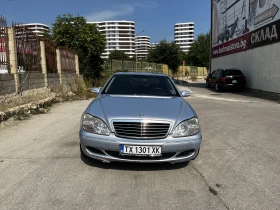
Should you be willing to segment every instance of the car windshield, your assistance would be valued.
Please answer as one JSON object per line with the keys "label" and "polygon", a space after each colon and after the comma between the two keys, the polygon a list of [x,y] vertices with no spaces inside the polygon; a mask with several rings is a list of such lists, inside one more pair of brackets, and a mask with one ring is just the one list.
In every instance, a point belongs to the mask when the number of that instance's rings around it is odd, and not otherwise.
{"label": "car windshield", "polygon": [[163,96],[180,96],[178,92],[168,77],[164,76],[144,75],[114,75],[105,87],[102,93],[102,94],[131,95],[142,95]]}
{"label": "car windshield", "polygon": [[225,70],[225,74],[224,72],[225,76],[232,76],[239,75],[243,75],[243,73],[239,70]]}

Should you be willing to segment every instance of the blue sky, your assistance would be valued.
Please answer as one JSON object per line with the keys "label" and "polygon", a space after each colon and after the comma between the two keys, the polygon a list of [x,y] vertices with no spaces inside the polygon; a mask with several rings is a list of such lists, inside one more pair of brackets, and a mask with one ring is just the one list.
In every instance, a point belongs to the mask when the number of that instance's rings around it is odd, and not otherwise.
{"label": "blue sky", "polygon": [[70,13],[74,15],[81,15],[86,17],[88,21],[111,20],[130,20],[135,22],[136,26],[136,33],[144,30],[146,31],[140,35],[145,35],[150,36],[152,42],[157,42],[163,39],[170,41],[173,39],[174,25],[176,23],[187,22],[195,22],[195,35],[207,32],[210,28],[210,0],[77,0],[0,0],[0,15],[2,15],[8,19],[9,23],[12,21],[24,23],[38,22],[50,25],[54,22],[57,15],[61,14]]}

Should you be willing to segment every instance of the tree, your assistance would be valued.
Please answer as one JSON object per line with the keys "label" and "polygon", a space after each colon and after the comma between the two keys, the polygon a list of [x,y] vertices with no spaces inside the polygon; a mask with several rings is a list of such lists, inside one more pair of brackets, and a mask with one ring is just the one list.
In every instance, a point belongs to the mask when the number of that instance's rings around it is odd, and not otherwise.
{"label": "tree", "polygon": [[187,55],[187,63],[196,66],[200,66],[209,68],[209,62],[210,44],[210,32],[209,32],[205,34],[199,34],[196,40],[192,43]]}
{"label": "tree", "polygon": [[187,54],[185,52],[181,51],[178,52],[178,57],[181,65],[182,63],[183,65],[183,61],[187,61]]}
{"label": "tree", "polygon": [[109,59],[112,60],[129,60],[129,56],[122,51],[120,50],[115,50],[111,52],[109,56]]}
{"label": "tree", "polygon": [[173,42],[169,43],[165,40],[159,42],[159,44],[155,46],[155,48],[150,49],[148,56],[148,61],[151,62],[158,63],[162,63],[167,64],[170,69],[171,69],[173,73],[176,73],[179,66],[180,66],[181,62],[178,55],[180,52],[181,51],[178,45]]}
{"label": "tree", "polygon": [[79,57],[80,66],[81,72],[85,77],[90,78],[95,77],[99,77],[102,69],[103,59],[100,57],[105,48],[106,44],[105,38],[97,29],[94,24],[88,24],[85,18],[81,16],[74,17],[70,14],[65,14],[57,17],[52,29],[52,39],[57,46],[66,46],[72,49]]}

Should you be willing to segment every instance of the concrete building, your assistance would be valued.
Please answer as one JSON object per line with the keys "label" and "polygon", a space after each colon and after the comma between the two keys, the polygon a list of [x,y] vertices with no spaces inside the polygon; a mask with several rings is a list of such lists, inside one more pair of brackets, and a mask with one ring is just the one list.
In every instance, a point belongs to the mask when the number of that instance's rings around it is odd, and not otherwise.
{"label": "concrete building", "polygon": [[136,47],[135,49],[138,59],[147,59],[149,49],[151,48],[150,37],[148,36],[138,36],[136,37],[135,38],[135,47]]}
{"label": "concrete building", "polygon": [[110,54],[113,50],[119,50],[123,51],[131,57],[135,56],[135,23],[132,21],[128,21],[122,20],[124,21],[109,21],[93,22],[89,22],[87,23],[94,24],[95,24],[100,32],[106,37],[106,48],[103,54],[102,53],[102,58],[108,58]]}
{"label": "concrete building", "polygon": [[158,43],[151,43],[151,48],[153,48],[158,45],[160,44]]}
{"label": "concrete building", "polygon": [[275,0],[266,2],[270,4],[262,4],[266,1],[254,1],[250,0],[236,1],[232,4],[226,4],[229,2],[215,0],[212,5],[211,12],[212,16],[211,33],[212,41],[211,39],[212,48],[211,71],[224,68],[238,68],[244,73],[247,79],[247,87],[253,90],[269,95],[268,92],[272,93],[276,97],[280,98],[280,64],[279,60],[280,38],[280,13],[278,8],[280,8],[280,0]]}
{"label": "concrete building", "polygon": [[22,24],[19,26],[25,26],[34,33],[38,36],[42,36],[46,33],[50,33],[50,27],[47,25],[40,23],[30,23],[26,24]]}
{"label": "concrete building", "polygon": [[190,47],[194,40],[194,22],[188,22],[186,23],[176,23],[174,26],[174,39],[175,43],[179,45],[183,52],[187,53]]}

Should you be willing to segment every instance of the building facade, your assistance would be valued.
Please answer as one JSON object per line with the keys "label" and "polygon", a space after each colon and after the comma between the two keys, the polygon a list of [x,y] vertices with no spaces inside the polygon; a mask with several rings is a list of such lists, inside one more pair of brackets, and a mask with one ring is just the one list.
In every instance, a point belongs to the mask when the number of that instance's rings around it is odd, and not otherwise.
{"label": "building facade", "polygon": [[136,54],[139,59],[147,59],[148,53],[151,47],[150,38],[149,36],[136,36],[135,39],[135,48]]}
{"label": "building facade", "polygon": [[109,21],[93,22],[89,22],[87,23],[94,24],[95,24],[100,32],[106,37],[106,48],[103,54],[102,53],[102,58],[108,58],[110,54],[113,50],[119,50],[124,52],[132,58],[135,54],[135,23],[132,21],[128,21],[122,20],[124,21]]}
{"label": "building facade", "polygon": [[279,59],[280,39],[280,12],[278,8],[280,8],[280,0],[272,0],[268,1],[262,0],[258,1],[254,0],[247,0],[230,2],[226,0],[221,1],[217,0],[213,0],[211,11],[212,20],[211,31],[212,38],[211,43],[212,47],[211,51],[211,71],[223,68],[238,68],[244,73],[247,79],[247,87],[254,90],[280,94],[280,73],[279,69],[280,65]]}
{"label": "building facade", "polygon": [[155,48],[158,44],[159,46],[159,43],[151,43],[151,48]]}
{"label": "building facade", "polygon": [[194,40],[194,22],[189,22],[185,23],[178,23],[174,25],[174,40],[177,45],[179,45],[183,52],[187,53],[188,52],[190,47]]}
{"label": "building facade", "polygon": [[26,24],[22,24],[18,26],[23,26],[27,28],[37,35],[38,36],[40,37],[41,36],[45,35],[46,33],[49,34],[50,32],[50,27],[47,25],[40,23],[30,23]]}

